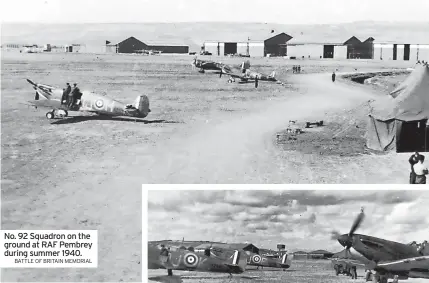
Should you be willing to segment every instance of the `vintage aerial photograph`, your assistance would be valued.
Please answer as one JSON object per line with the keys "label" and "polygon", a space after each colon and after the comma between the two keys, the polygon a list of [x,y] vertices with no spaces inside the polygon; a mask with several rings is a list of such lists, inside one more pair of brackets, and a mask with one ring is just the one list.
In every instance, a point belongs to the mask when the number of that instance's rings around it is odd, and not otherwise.
{"label": "vintage aerial photograph", "polygon": [[148,194],[148,282],[330,282],[394,282],[429,283],[429,218],[426,213],[429,202],[428,190],[396,191],[342,190],[263,190],[206,190],[160,191],[150,190]]}

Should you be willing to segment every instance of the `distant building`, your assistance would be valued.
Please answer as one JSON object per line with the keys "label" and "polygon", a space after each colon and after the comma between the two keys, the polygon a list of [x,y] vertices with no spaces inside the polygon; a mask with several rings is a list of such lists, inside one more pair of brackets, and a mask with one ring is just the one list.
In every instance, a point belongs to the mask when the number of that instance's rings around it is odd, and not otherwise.
{"label": "distant building", "polygon": [[309,253],[308,254],[310,259],[326,259],[330,258],[335,254],[325,250],[315,250],[317,251],[313,251]]}
{"label": "distant building", "polygon": [[303,251],[297,251],[293,253],[293,258],[296,259],[307,259],[308,257],[308,253]]}
{"label": "distant building", "polygon": [[429,61],[429,44],[406,44],[395,42],[388,41],[382,42],[376,41],[378,42],[374,42],[374,59],[379,60],[387,60],[406,61],[410,61],[415,62],[419,60]]}
{"label": "distant building", "polygon": [[292,37],[284,32],[273,36],[273,30],[271,34],[260,35],[244,38],[235,38],[219,40],[207,40],[203,46],[204,51],[218,56],[237,55],[243,55],[253,57],[276,56],[286,56],[287,52],[287,46],[286,44]]}
{"label": "distant building", "polygon": [[293,59],[373,59],[373,43],[374,39],[371,36],[362,43],[357,37],[353,36],[349,39],[345,41],[339,38],[325,38],[322,40],[314,40],[312,36],[302,36],[291,39],[288,43],[288,56]]}
{"label": "distant building", "polygon": [[126,39],[117,43],[111,43],[110,41],[106,41],[106,53],[140,53],[144,50],[160,51],[164,53],[184,54],[189,52],[189,46],[183,45],[159,44],[148,44],[141,41],[134,37],[130,37]]}

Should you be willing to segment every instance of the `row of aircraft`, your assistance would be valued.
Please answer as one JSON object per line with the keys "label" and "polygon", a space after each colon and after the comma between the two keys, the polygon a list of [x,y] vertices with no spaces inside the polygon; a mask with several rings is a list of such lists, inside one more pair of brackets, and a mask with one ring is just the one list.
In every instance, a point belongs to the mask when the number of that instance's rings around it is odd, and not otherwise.
{"label": "row of aircraft", "polygon": [[[345,256],[336,260],[348,265],[365,267],[366,273],[366,281],[371,281],[375,283],[387,283],[389,279],[393,279],[393,283],[410,278],[418,278],[429,279],[429,246],[426,241],[421,247],[414,244],[405,244],[365,235],[355,233],[363,221],[365,215],[363,208],[353,223],[349,233],[341,235],[337,232],[333,232],[333,239],[337,240],[345,249]],[[170,276],[173,270],[191,270],[201,272],[216,272],[232,274],[240,274],[245,272],[247,266],[268,267],[280,268],[284,270],[291,266],[291,260],[287,253],[275,258],[261,255],[241,250],[229,250],[211,246],[208,252],[200,253],[187,250],[180,250],[171,252],[167,260],[162,260],[160,254],[161,249],[157,246],[148,245],[148,269],[167,269]]]}
{"label": "row of aircraft", "polygon": [[169,277],[173,275],[173,270],[188,270],[200,272],[226,273],[232,276],[232,274],[240,274],[245,272],[247,266],[279,268],[285,270],[291,266],[291,260],[286,252],[277,256],[265,256],[242,250],[232,250],[214,246],[209,247],[203,252],[197,252],[190,250],[185,250],[181,249],[170,252],[168,258],[164,261],[161,252],[161,246],[148,244],[148,269],[167,269]]}
{"label": "row of aircraft", "polygon": [[[91,91],[83,91],[80,99],[77,99],[75,104],[71,106],[67,105],[62,101],[63,91],[61,88],[41,83],[36,83],[29,79],[27,80],[33,87],[36,92],[34,101],[29,101],[30,106],[52,109],[45,114],[48,119],[68,117],[68,111],[89,112],[112,117],[125,116],[136,118],[144,118],[148,116],[151,111],[149,107],[149,98],[145,95],[138,96],[134,104],[126,104],[104,95],[97,94]],[[224,64],[211,61],[205,61],[195,58],[191,65],[203,73],[207,70],[211,70],[218,71],[221,78],[223,74],[230,76],[228,82],[235,82],[236,79],[239,79],[239,83],[247,83],[254,82],[257,89],[259,81],[264,81],[275,82],[282,85],[285,84],[275,79],[275,71],[268,75],[256,72],[250,70],[250,62],[248,61],[242,63],[240,67],[232,67]],[[40,101],[40,97],[46,98]]]}
{"label": "row of aircraft", "polygon": [[274,82],[278,84],[284,85],[286,84],[280,81],[275,78],[276,74],[275,71],[268,75],[258,72],[252,71],[250,68],[250,61],[243,62],[239,67],[231,66],[218,62],[197,59],[196,56],[191,64],[193,68],[198,68],[200,73],[205,73],[206,70],[218,72],[220,79],[224,74],[229,76],[228,82],[230,83],[235,82],[237,78],[239,83],[254,83],[256,89],[258,86],[258,81],[263,81]]}

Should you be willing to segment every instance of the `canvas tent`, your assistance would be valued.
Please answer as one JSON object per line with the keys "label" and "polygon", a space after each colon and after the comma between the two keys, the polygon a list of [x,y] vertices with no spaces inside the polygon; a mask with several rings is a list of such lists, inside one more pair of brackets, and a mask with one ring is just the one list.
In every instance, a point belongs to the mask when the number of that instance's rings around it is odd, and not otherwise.
{"label": "canvas tent", "polygon": [[387,97],[379,100],[372,105],[372,109],[369,115],[366,137],[366,144],[369,149],[381,151],[394,150],[398,152],[426,151],[429,147],[429,137],[427,134],[426,123],[429,118],[429,67],[426,65],[418,64],[406,80]]}

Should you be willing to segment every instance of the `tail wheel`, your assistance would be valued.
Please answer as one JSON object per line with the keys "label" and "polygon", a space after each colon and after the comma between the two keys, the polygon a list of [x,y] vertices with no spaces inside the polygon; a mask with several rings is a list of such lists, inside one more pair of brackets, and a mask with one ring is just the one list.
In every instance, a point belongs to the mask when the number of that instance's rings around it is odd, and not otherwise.
{"label": "tail wheel", "polygon": [[46,115],[47,119],[53,119],[54,117],[54,113],[52,112],[47,112]]}

